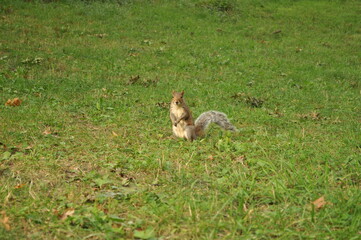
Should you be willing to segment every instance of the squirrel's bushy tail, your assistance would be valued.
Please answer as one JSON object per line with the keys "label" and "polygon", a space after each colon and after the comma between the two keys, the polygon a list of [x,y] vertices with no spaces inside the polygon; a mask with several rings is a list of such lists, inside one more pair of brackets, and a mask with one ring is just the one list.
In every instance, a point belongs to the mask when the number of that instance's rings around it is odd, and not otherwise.
{"label": "squirrel's bushy tail", "polygon": [[211,110],[213,111],[208,111],[201,114],[195,121],[195,128],[196,134],[197,136],[201,135],[206,128],[212,123],[215,123],[221,127],[227,130],[233,131],[237,131],[236,127],[232,125],[225,114],[221,112],[215,111]]}

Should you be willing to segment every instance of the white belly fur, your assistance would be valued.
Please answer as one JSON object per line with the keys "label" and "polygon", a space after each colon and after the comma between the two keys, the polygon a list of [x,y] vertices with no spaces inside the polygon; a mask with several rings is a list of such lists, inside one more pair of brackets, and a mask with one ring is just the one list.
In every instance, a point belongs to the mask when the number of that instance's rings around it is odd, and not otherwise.
{"label": "white belly fur", "polygon": [[187,124],[186,123],[183,119],[182,121],[181,121],[176,125],[178,126],[174,126],[173,124],[173,132],[177,137],[184,138],[185,136],[185,128]]}
{"label": "white belly fur", "polygon": [[[186,138],[185,131],[187,124],[184,120],[181,120],[175,127],[173,124],[173,132],[175,136],[182,138]],[[172,107],[172,112],[175,116],[177,120],[178,119],[183,115],[184,111],[185,111],[183,107],[179,107],[175,105],[173,106]]]}

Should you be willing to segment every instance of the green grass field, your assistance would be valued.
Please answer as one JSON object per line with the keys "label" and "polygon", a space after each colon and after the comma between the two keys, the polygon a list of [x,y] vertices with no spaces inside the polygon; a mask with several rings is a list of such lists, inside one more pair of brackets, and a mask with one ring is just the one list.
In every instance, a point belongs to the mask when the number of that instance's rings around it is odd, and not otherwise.
{"label": "green grass field", "polygon": [[[0,239],[354,239],[361,239],[361,5],[359,0],[330,1],[253,0],[197,0],[39,1],[1,0],[0,5]],[[204,138],[191,143],[173,137],[168,109],[172,90],[185,91],[185,98],[195,117],[210,109],[225,112],[240,131],[236,133],[226,132],[215,126],[211,127]],[[5,106],[7,99],[22,99],[20,107]],[[311,203],[322,197],[326,201],[317,206]]]}

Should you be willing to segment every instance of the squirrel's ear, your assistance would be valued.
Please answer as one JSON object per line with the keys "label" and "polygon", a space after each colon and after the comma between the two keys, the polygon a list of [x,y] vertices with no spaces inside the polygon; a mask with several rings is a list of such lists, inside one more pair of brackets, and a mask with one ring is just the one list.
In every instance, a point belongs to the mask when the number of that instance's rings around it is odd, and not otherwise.
{"label": "squirrel's ear", "polygon": [[184,89],[181,93],[182,97],[184,94]]}
{"label": "squirrel's ear", "polygon": [[173,89],[172,94],[174,97],[175,92]]}

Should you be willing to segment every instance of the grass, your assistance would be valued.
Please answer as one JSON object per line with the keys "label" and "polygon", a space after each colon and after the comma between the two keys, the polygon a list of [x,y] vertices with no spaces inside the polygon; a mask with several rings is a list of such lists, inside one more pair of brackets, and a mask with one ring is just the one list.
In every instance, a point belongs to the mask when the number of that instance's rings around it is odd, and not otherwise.
{"label": "grass", "polygon": [[[360,19],[361,8],[358,1],[239,1],[235,0],[129,1],[16,1],[4,0],[0,7],[0,239],[317,239],[360,239],[361,219],[361,146]],[[185,90],[185,97],[195,116],[210,109],[226,112],[240,133],[227,133],[212,125],[205,138],[191,143],[172,137],[168,109],[172,90]],[[4,106],[5,101],[18,97],[23,101],[19,107]],[[318,209],[310,203],[323,196],[328,203]]]}

